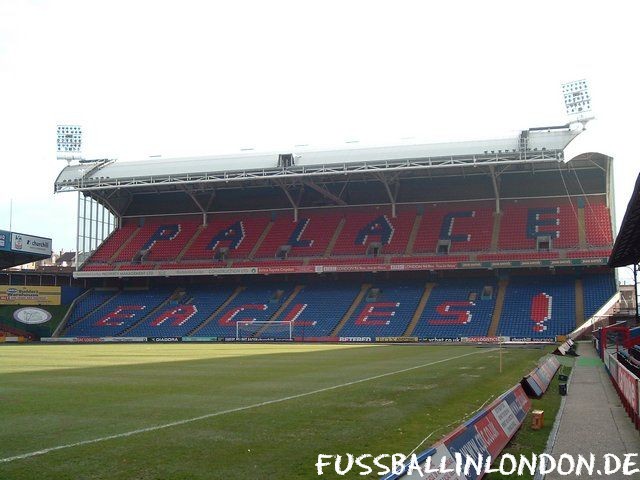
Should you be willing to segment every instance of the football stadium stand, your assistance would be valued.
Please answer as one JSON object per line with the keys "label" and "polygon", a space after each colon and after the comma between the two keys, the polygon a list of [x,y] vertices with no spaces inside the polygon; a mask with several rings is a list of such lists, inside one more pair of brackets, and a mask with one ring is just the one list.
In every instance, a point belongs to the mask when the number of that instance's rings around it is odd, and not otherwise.
{"label": "football stadium stand", "polygon": [[[475,253],[478,260],[516,260],[566,258],[585,258],[609,255],[607,250],[589,248],[611,245],[611,226],[607,207],[593,202],[589,208],[598,212],[597,216],[586,215],[586,228],[581,235],[578,221],[578,207],[564,198],[543,201],[523,201],[505,205],[502,215],[497,215],[485,202],[471,203],[464,206],[437,207],[422,204],[402,206],[394,218],[387,207],[302,211],[303,216],[294,222],[290,212],[267,212],[260,214],[211,216],[211,223],[204,228],[196,217],[179,220],[169,218],[152,220],[139,227],[129,223],[119,229],[96,250],[84,267],[85,271],[174,269],[181,268],[213,268],[227,265],[230,260],[235,267],[275,265],[302,265],[305,259],[312,265],[367,262],[382,263],[388,258],[393,262],[413,260],[425,254],[440,255],[439,260],[466,259],[470,257],[457,257],[456,253]],[[499,216],[500,222],[498,249],[491,250],[492,234]],[[406,255],[409,239],[418,217],[420,221],[412,246],[411,255]],[[327,248],[335,235],[337,240],[328,256]],[[579,239],[582,234],[589,244],[581,247]],[[301,259],[290,264],[285,259]],[[275,263],[265,263],[265,259],[270,259]]]}
{"label": "football stadium stand", "polygon": [[[94,289],[70,311],[61,334],[68,337],[167,337],[236,338],[236,322],[259,322],[246,339],[272,339],[272,327],[290,323],[292,337],[297,340],[403,338],[454,340],[481,337],[552,340],[573,330],[597,311],[616,291],[614,276],[603,269],[613,245],[611,157],[591,151],[565,160],[565,148],[581,131],[567,126],[529,129],[514,137],[485,141],[316,150],[305,148],[286,153],[233,155],[129,162],[107,161],[66,166],[56,181],[56,192],[77,191],[95,203],[77,221],[84,225],[78,242],[81,261],[75,276]],[[117,227],[104,240],[86,239],[99,225],[99,207],[108,210],[117,220]]]}
{"label": "football stadium stand", "polygon": [[[428,284],[415,281],[380,281],[369,285],[343,281],[327,284],[316,280],[297,288],[291,283],[256,282],[236,287],[200,284],[174,290],[161,286],[150,290],[96,290],[79,302],[70,317],[65,335],[96,337],[122,336],[145,337],[171,337],[194,336],[232,338],[236,335],[236,322],[278,320],[292,322],[294,337],[309,339],[332,336],[349,337],[398,337],[409,335],[424,339],[452,339],[487,336],[496,305],[499,284],[495,277],[485,275],[478,278],[454,278],[436,279]],[[544,276],[513,275],[509,278],[498,329],[498,335],[514,338],[551,339],[571,331],[576,327],[576,280],[582,281],[585,309],[587,317],[614,294],[615,288],[612,276],[604,273],[579,276],[570,275]],[[426,303],[421,309],[419,305],[426,289],[430,290]],[[347,313],[346,322],[336,330]],[[409,325],[418,314],[415,326]]]}

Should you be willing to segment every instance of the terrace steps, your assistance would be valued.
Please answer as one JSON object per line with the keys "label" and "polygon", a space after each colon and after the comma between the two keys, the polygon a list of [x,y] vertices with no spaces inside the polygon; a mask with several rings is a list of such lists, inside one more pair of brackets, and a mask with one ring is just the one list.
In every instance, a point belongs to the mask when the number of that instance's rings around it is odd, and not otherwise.
{"label": "terrace steps", "polygon": [[141,229],[139,225],[124,242],[117,248],[115,252],[110,258],[108,263],[112,263],[116,261],[120,254],[133,239],[137,236]]}
{"label": "terrace steps", "polygon": [[162,302],[159,305],[130,326],[117,336],[123,337],[127,336],[127,334],[143,322],[151,317],[162,309],[166,308],[170,301],[175,297],[179,297],[180,292],[184,292],[184,289],[178,287]]}
{"label": "terrace steps", "polygon": [[329,257],[331,254],[344,227],[346,223],[346,219],[342,218],[339,223],[324,253],[324,257]]}
{"label": "terrace steps", "polygon": [[409,256],[413,254],[413,250],[414,246],[420,227],[423,217],[424,213],[419,213],[415,216],[413,227],[408,240],[407,245],[405,252],[405,255]]}
{"label": "terrace steps", "polygon": [[332,331],[331,336],[338,336],[339,333],[344,327],[362,301],[365,297],[372,285],[367,283],[362,284],[360,291],[354,300],[351,305],[338,324]]}
{"label": "terrace steps", "polygon": [[583,281],[578,277],[575,281],[575,294],[576,316],[576,327],[582,325],[585,321],[584,291]]}
{"label": "terrace steps", "polygon": [[586,236],[586,229],[585,208],[582,206],[577,208],[578,232],[578,241],[580,249],[587,249],[588,247]]}
{"label": "terrace steps", "polygon": [[65,325],[63,333],[61,336],[64,336],[67,332],[69,328],[83,321],[90,316],[111,302],[118,297],[121,293],[121,291],[116,291],[113,295],[109,297],[103,302],[97,306],[85,315],[81,317],[76,321],[70,324]]}
{"label": "terrace steps", "polygon": [[496,296],[496,300],[490,326],[489,327],[487,335],[491,337],[492,336],[496,336],[502,313],[507,289],[509,283],[509,279],[501,279],[498,283],[498,291]]}
{"label": "terrace steps", "polygon": [[[264,240],[272,229],[274,225],[274,221],[271,219],[256,242],[248,256],[248,259],[254,259],[254,257],[260,248]],[[275,251],[274,254],[275,256]]]}
{"label": "terrace steps", "polygon": [[189,332],[188,336],[192,336],[196,334],[200,330],[209,323],[221,312],[242,292],[247,288],[239,285],[234,291],[226,300],[199,325]]}
{"label": "terrace steps", "polygon": [[192,245],[197,239],[206,227],[205,225],[199,225],[193,236],[188,240],[184,247],[178,255],[175,260],[176,263],[178,263],[183,259],[184,255],[188,252]]}
{"label": "terrace steps", "polygon": [[421,296],[420,300],[409,324],[402,336],[410,336],[413,332],[418,324],[432,291],[436,284],[432,282],[430,282],[425,285],[425,288]]}
{"label": "terrace steps", "polygon": [[[278,309],[269,319],[269,321],[276,321],[280,316],[288,307],[293,301],[300,292],[304,289],[304,285],[297,285],[287,299],[282,304]],[[253,335],[253,337],[259,338],[269,325],[264,325]]]}

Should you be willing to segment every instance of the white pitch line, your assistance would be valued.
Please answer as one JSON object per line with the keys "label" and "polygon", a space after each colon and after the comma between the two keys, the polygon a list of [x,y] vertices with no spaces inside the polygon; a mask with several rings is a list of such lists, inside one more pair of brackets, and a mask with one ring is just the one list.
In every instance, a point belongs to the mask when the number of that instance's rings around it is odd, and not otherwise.
{"label": "white pitch line", "polygon": [[179,426],[198,421],[219,416],[283,402],[333,390],[386,377],[461,358],[480,353],[492,352],[496,349],[487,349],[447,358],[399,370],[369,377],[311,391],[248,405],[211,413],[191,418],[176,421],[160,425],[153,426],[83,441],[47,448],[10,457],[0,459],[0,463],[7,463],[18,460],[25,459],[47,454],[56,451],[81,446],[102,442],[114,439],[124,438],[143,433],[155,431],[172,427]]}

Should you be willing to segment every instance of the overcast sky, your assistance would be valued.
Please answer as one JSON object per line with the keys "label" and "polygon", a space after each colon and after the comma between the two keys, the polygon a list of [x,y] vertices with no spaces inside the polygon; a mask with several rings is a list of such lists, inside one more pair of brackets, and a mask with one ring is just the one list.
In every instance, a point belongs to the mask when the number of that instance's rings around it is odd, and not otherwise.
{"label": "overcast sky", "polygon": [[54,249],[75,249],[75,194],[53,195],[53,181],[64,164],[55,160],[55,128],[57,123],[80,123],[85,131],[85,156],[127,159],[177,155],[231,152],[248,147],[267,150],[296,144],[339,145],[348,140],[392,143],[408,136],[429,141],[494,138],[530,127],[566,123],[560,84],[585,77],[589,81],[596,119],[576,141],[571,151],[598,151],[615,157],[616,204],[620,222],[640,167],[636,148],[638,100],[638,2],[542,1],[533,2],[321,1],[182,1],[0,0],[0,139],[2,147],[0,182],[0,228],[9,228],[9,203],[13,199],[13,230],[52,237]]}

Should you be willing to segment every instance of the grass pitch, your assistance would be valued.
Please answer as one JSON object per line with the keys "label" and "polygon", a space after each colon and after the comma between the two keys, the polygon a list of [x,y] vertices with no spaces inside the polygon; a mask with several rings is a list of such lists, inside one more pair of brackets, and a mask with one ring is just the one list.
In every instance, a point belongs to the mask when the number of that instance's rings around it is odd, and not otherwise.
{"label": "grass pitch", "polygon": [[[318,454],[409,453],[431,432],[436,432],[418,451],[435,442],[473,411],[520,380],[545,352],[539,349],[504,349],[504,373],[498,374],[498,351],[467,346],[312,345],[155,344],[151,345],[38,345],[4,346],[0,348],[0,479],[103,479],[107,480],[158,479],[316,479],[315,463]],[[40,454],[7,461],[1,460],[71,444],[78,444]],[[161,428],[156,427],[202,416],[206,418]],[[333,473],[322,478],[363,478],[355,474],[339,477]],[[151,427],[148,431],[122,435]]]}

